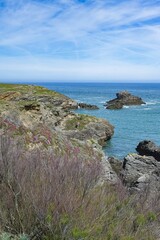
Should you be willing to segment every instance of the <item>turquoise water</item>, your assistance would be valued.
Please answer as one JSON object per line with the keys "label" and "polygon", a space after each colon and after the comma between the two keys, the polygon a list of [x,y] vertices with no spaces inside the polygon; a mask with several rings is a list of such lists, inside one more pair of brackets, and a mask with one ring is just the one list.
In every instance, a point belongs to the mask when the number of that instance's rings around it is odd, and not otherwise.
{"label": "turquoise water", "polygon": [[[113,137],[107,144],[104,149],[107,155],[111,156],[115,156],[119,158],[123,158],[126,154],[131,152],[135,152],[135,148],[140,141],[146,139],[152,140],[160,146],[160,84],[124,84],[96,83],[41,83],[39,84],[62,93],[78,101],[97,105],[101,109],[92,111],[86,110],[77,110],[78,114],[79,113],[89,114],[98,117],[104,118],[110,121],[115,127],[115,133]],[[105,109],[103,105],[106,101],[111,99],[115,97],[115,93],[124,90],[128,90],[133,94],[141,97],[148,104],[140,106],[125,107],[121,110],[109,110]]]}

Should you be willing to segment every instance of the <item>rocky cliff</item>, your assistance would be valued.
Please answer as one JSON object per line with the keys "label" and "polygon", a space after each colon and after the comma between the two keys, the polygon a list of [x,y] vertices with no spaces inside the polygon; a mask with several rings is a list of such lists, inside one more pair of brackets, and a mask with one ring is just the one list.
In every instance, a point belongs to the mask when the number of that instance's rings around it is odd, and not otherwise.
{"label": "rocky cliff", "polygon": [[[11,239],[54,239],[55,235],[57,239],[121,239],[146,239],[153,234],[153,239],[159,239],[159,230],[157,218],[159,209],[159,205],[152,209],[155,201],[146,201],[144,189],[150,187],[149,196],[154,200],[158,198],[159,187],[160,163],[152,156],[143,156],[136,154],[130,154],[124,159],[123,163],[113,158],[106,159],[101,146],[112,137],[114,130],[112,125],[105,120],[85,115],[76,114],[71,110],[77,108],[77,103],[71,99],[59,93],[38,86],[22,85],[0,84],[0,192],[1,198],[0,225],[0,238]],[[143,194],[144,198],[128,196],[128,189],[132,192],[139,192]],[[153,150],[153,144],[149,144],[150,150]],[[154,145],[154,150],[158,148]]]}
{"label": "rocky cliff", "polygon": [[106,163],[105,168],[105,176],[110,170],[110,165],[106,160],[101,147],[107,140],[111,138],[114,132],[113,126],[106,120],[86,115],[77,114],[70,110],[77,108],[78,104],[73,100],[61,94],[39,86],[25,85],[0,84],[0,115],[1,133],[8,133],[13,136],[17,136],[22,139],[23,139],[28,149],[41,148],[52,148],[60,156],[67,154],[74,154],[74,151],[78,151],[78,155],[85,159],[98,158],[104,163]]}
{"label": "rocky cliff", "polygon": [[131,153],[124,157],[123,161],[121,161],[117,159],[112,157],[108,158],[113,170],[116,172],[119,178],[127,188],[128,189],[130,193],[146,194],[146,198],[148,201],[152,198],[159,198],[160,186],[160,172],[159,151],[159,147],[154,143],[150,141],[145,140],[141,142],[140,142],[136,148],[136,149],[138,153]]}

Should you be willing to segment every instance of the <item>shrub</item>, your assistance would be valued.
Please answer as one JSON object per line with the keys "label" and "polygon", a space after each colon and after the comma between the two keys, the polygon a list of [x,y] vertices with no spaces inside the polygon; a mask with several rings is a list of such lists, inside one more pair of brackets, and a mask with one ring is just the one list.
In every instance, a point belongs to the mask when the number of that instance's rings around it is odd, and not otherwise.
{"label": "shrub", "polygon": [[136,197],[129,196],[120,182],[113,186],[106,183],[100,184],[99,181],[101,174],[101,165],[99,159],[85,159],[71,149],[72,155],[69,149],[64,156],[57,156],[53,149],[36,149],[31,151],[27,151],[21,138],[13,139],[5,135],[1,135],[0,142],[0,232],[3,240],[11,235],[17,240],[28,239],[39,240],[37,239],[54,240],[80,240],[84,239],[93,240],[148,240],[155,239],[150,230],[149,223],[157,220],[156,213],[151,209],[145,209],[145,205],[143,200],[143,208],[140,208],[140,201],[138,202]]}
{"label": "shrub", "polygon": [[28,236],[23,234],[24,235],[20,235],[14,236],[9,233],[5,233],[5,232],[1,234],[0,235],[0,240],[12,240],[10,239],[15,240],[29,240],[29,237]]}

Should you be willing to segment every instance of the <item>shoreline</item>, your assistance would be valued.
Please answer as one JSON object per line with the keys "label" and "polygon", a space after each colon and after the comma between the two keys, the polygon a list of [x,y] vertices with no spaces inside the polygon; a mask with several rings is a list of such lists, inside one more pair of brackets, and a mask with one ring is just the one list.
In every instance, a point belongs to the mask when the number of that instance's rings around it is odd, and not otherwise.
{"label": "shoreline", "polygon": [[[66,84],[59,83],[53,84],[55,83],[42,83],[43,86],[49,87],[49,89],[58,91],[64,94],[73,99],[90,104],[96,104],[100,109],[97,111],[88,111],[84,109],[76,110],[77,113],[87,114],[95,116],[101,118],[108,119],[115,127],[115,132],[110,144],[109,143],[105,151],[109,156],[113,156],[120,158],[122,158],[127,155],[128,152],[135,152],[134,149],[138,142],[144,139],[150,139],[158,144],[160,141],[160,137],[156,133],[160,128],[158,124],[158,119],[153,120],[152,113],[156,118],[159,111],[160,101],[158,101],[160,92],[160,87],[158,88],[153,84],[138,84],[134,84],[134,87],[130,86],[133,84],[125,85],[125,89],[123,84],[102,84],[96,83],[95,85],[90,83],[88,84],[70,83],[72,84],[64,83]],[[121,110],[123,111],[109,113],[109,112],[104,110],[103,103],[110,99],[114,98],[115,92],[127,89],[136,95],[141,96],[147,102],[146,106],[138,107],[131,107]],[[130,127],[125,127],[129,124],[127,123],[130,122]],[[119,121],[116,120],[119,119]]]}

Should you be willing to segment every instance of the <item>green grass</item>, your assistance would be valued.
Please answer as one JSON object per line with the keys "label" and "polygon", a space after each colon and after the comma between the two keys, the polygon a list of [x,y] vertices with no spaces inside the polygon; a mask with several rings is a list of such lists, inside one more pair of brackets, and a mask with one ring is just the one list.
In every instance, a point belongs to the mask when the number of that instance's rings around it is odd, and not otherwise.
{"label": "green grass", "polygon": [[64,97],[66,98],[65,96],[59,93],[40,86],[36,86],[23,84],[10,84],[0,83],[0,93],[10,92],[10,91],[14,92],[14,91],[22,93],[38,95],[44,95],[56,97],[62,97],[60,98]]}
{"label": "green grass", "polygon": [[25,91],[23,90],[27,91],[29,87],[29,85],[15,84],[10,84],[0,83],[0,92],[14,91],[18,91],[16,90],[21,91]]}
{"label": "green grass", "polygon": [[84,115],[79,114],[69,119],[65,122],[65,130],[76,130],[74,129],[80,130],[84,129],[86,125],[90,123],[91,122],[97,122],[97,118],[95,118],[95,117],[83,114]]}

